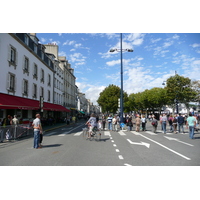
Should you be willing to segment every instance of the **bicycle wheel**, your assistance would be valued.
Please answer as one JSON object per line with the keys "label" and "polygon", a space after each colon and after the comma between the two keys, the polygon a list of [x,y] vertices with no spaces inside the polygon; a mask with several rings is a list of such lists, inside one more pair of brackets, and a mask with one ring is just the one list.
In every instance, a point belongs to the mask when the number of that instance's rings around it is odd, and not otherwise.
{"label": "bicycle wheel", "polygon": [[88,136],[88,132],[87,128],[83,128],[83,138],[85,139],[86,137],[86,140]]}

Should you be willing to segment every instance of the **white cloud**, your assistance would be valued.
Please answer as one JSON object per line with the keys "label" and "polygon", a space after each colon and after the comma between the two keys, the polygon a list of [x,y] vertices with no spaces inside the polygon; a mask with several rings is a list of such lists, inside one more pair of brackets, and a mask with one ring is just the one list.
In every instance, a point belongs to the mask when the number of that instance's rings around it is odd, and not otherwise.
{"label": "white cloud", "polygon": [[[105,63],[109,66],[112,66],[121,64],[121,59],[117,59],[119,60],[115,60],[107,62]],[[123,59],[122,61],[124,66],[125,65],[126,65],[132,60],[128,59]]]}
{"label": "white cloud", "polygon": [[170,46],[175,42],[171,41],[170,42],[166,42],[163,44],[163,48],[166,48]]}
{"label": "white cloud", "polygon": [[125,40],[126,40],[130,41],[132,45],[138,46],[142,44],[143,43],[145,34],[139,33],[130,33],[132,34],[128,34],[125,38]]}
{"label": "white cloud", "polygon": [[99,97],[99,94],[104,90],[106,86],[101,86],[88,84],[84,82],[76,82],[76,84],[80,90],[81,92],[85,93],[87,99],[91,99],[89,100],[94,103],[95,105],[99,104],[96,102]]}
{"label": "white cloud", "polygon": [[200,47],[200,44],[195,43],[189,46],[192,46],[193,48]]}
{"label": "white cloud", "polygon": [[44,43],[45,43],[47,39],[43,38],[41,38],[41,42]]}
{"label": "white cloud", "polygon": [[179,39],[180,35],[179,37],[176,33],[172,38],[173,39]]}
{"label": "white cloud", "polygon": [[71,54],[69,55],[71,63],[72,62],[85,62],[85,58],[87,57],[85,57],[80,53],[73,53],[75,54]]}
{"label": "white cloud", "polygon": [[72,45],[76,43],[77,42],[73,40],[71,41],[68,40],[62,44],[65,45]]}
{"label": "white cloud", "polygon": [[159,38],[155,39],[151,39],[152,44],[153,43],[156,43],[161,40],[162,40],[162,38]]}
{"label": "white cloud", "polygon": [[67,57],[66,52],[62,51],[58,53],[60,55],[58,56],[63,56]]}

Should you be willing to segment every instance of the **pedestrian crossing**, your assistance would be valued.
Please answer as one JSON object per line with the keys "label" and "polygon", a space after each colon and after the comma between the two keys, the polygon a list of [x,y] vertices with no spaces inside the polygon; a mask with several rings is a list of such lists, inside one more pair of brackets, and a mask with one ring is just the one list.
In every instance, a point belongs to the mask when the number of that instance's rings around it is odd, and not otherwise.
{"label": "pedestrian crossing", "polygon": [[[114,134],[119,134],[121,136],[125,136],[130,134],[131,133],[135,134],[133,135],[138,135],[142,134],[147,135],[155,136],[163,134],[163,132],[159,131],[155,133],[152,131],[143,131],[139,132],[133,131],[121,130],[117,132],[115,131],[102,131],[102,136],[107,136],[111,137],[111,133]],[[52,132],[45,134],[45,136],[49,136],[56,135],[60,137],[62,137],[67,135],[72,132],[70,131],[66,131],[68,132],[64,132],[60,134],[59,134],[56,132]],[[84,131],[81,131],[77,132],[72,134],[72,135],[78,137],[76,136],[81,136],[83,132]],[[168,132],[165,134],[163,135],[174,135],[174,133]],[[180,134],[189,134],[187,133],[177,133]]]}

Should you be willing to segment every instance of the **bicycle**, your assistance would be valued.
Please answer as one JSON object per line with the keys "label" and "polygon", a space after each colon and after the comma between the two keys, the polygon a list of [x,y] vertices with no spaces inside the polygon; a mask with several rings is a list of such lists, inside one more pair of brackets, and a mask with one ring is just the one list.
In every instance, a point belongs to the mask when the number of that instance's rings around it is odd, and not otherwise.
{"label": "bicycle", "polygon": [[90,136],[89,133],[89,128],[85,128],[81,129],[83,130],[83,139],[84,137],[87,141],[89,139],[91,141],[95,139],[96,141],[100,141],[101,139],[101,134],[100,129],[99,129],[96,127],[95,126],[92,130],[92,132]]}
{"label": "bicycle", "polygon": [[96,141],[100,141],[101,139],[101,133],[100,129],[99,129],[96,127],[95,126],[92,130],[92,134],[91,135],[90,140],[93,140],[95,138]]}

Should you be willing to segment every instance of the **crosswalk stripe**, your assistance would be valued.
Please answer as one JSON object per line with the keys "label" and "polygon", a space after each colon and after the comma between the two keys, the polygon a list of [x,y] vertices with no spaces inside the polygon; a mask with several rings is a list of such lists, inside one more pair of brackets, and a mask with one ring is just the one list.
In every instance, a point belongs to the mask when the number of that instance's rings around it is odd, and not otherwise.
{"label": "crosswalk stripe", "polygon": [[57,133],[58,132],[52,132],[50,133],[44,135],[46,136],[50,136]]}
{"label": "crosswalk stripe", "polygon": [[121,131],[118,132],[121,136],[126,135],[123,131],[119,130]]}
{"label": "crosswalk stripe", "polygon": [[104,135],[107,136],[111,136],[110,131],[104,131]]}
{"label": "crosswalk stripe", "polygon": [[151,135],[158,135],[154,133],[149,131],[145,131],[145,133],[147,133]]}
{"label": "crosswalk stripe", "polygon": [[75,133],[74,136],[80,136],[82,133],[82,131]]}

